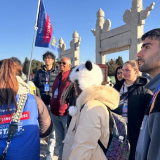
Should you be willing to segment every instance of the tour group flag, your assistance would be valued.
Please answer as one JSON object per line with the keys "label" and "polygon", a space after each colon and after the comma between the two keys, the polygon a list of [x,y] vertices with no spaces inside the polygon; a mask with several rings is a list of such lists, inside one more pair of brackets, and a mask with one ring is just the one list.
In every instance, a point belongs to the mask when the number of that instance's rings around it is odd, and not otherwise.
{"label": "tour group flag", "polygon": [[50,21],[48,13],[45,10],[45,8],[42,0],[40,0],[39,14],[38,17],[37,26],[38,28],[35,42],[35,46],[42,47],[47,47],[53,49],[57,51],[59,51],[58,48],[58,46],[54,35],[52,29],[51,21]]}

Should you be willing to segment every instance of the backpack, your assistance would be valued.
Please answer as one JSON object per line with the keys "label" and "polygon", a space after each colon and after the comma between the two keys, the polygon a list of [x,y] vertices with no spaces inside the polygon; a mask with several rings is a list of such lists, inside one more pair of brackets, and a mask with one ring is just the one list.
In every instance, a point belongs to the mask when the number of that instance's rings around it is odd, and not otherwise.
{"label": "backpack", "polygon": [[[111,134],[110,135],[108,144],[107,148],[104,147],[100,140],[98,140],[98,143],[102,149],[107,159],[108,160],[127,160],[129,159],[130,149],[130,145],[127,136],[127,126],[122,116],[118,115],[119,114],[114,113],[106,106],[108,110],[109,114],[109,129]],[[80,112],[82,110],[85,104],[81,107]]]}
{"label": "backpack", "polygon": [[107,107],[109,114],[109,129],[111,134],[110,135],[108,146],[107,148],[104,147],[100,140],[98,140],[98,143],[102,149],[107,158],[107,160],[127,160],[129,159],[130,149],[130,145],[127,136],[127,126],[122,116],[118,115],[119,114],[114,113]]}

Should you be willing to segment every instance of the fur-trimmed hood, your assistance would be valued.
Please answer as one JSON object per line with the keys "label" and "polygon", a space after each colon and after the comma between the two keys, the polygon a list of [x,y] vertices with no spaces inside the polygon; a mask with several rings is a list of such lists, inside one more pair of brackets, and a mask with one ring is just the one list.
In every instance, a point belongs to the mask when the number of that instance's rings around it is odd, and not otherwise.
{"label": "fur-trimmed hood", "polygon": [[118,106],[119,102],[119,98],[120,96],[118,92],[113,88],[108,86],[104,86],[100,85],[101,86],[96,86],[88,88],[82,91],[82,92],[77,99],[76,104],[76,105],[80,110],[80,107],[86,103],[91,100],[98,100],[105,104],[106,105],[112,110],[116,109]]}
{"label": "fur-trimmed hood", "polygon": [[28,84],[23,81],[21,77],[17,76],[16,76],[19,86],[18,94],[24,94],[31,93],[31,90]]}

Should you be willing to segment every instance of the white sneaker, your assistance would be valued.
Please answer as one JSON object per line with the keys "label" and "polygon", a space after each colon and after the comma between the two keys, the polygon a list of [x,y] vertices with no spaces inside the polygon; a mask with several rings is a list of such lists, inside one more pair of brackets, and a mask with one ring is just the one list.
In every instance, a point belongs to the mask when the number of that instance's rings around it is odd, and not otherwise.
{"label": "white sneaker", "polygon": [[47,155],[46,158],[46,160],[53,160],[51,155]]}

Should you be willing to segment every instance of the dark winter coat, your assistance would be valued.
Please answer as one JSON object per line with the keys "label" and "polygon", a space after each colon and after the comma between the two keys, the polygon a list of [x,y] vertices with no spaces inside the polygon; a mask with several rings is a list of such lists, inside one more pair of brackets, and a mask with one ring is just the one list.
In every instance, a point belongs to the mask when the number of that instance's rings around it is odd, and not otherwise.
{"label": "dark winter coat", "polygon": [[36,87],[39,88],[40,92],[41,98],[46,105],[49,105],[50,103],[50,99],[52,96],[52,86],[55,79],[58,73],[53,69],[52,70],[49,77],[49,91],[44,91],[44,86],[46,83],[46,73],[45,66],[42,67],[42,68],[37,71],[34,77],[34,80],[33,81]]}
{"label": "dark winter coat", "polygon": [[[131,147],[130,160],[134,160],[136,148],[137,143],[140,130],[145,111],[150,102],[152,96],[152,92],[151,92],[143,87],[147,84],[147,79],[143,77],[138,77],[136,81],[135,81],[133,85],[128,87],[128,93],[131,89],[132,90],[129,94],[128,97],[128,136]],[[124,79],[114,86],[115,90],[116,88],[119,92],[124,82]],[[122,114],[122,109],[118,108],[118,109],[114,111],[119,114]],[[133,90],[132,89],[133,87],[135,89]]]}

